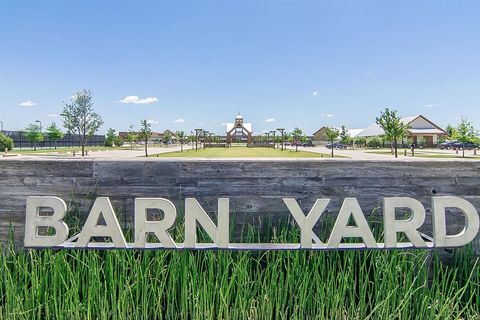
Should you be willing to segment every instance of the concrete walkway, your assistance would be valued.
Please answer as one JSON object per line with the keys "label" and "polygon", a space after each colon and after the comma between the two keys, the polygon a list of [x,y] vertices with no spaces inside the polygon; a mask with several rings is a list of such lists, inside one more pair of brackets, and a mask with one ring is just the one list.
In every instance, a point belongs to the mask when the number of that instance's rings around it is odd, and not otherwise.
{"label": "concrete walkway", "polygon": [[[461,158],[461,152],[457,155],[455,151],[451,150],[440,150],[436,149],[416,150],[417,155],[423,155],[436,156],[434,155],[457,156],[453,158],[410,157],[410,151],[407,151],[407,156],[404,156],[404,149],[399,149],[397,159],[389,153],[382,154],[374,153],[377,150],[354,149],[356,150],[334,150],[334,154],[343,157],[333,158],[328,157],[318,158],[239,158],[201,158],[195,157],[189,158],[181,157],[177,158],[173,157],[169,158],[163,157],[159,158],[153,157],[145,157],[144,149],[120,150],[89,151],[87,156],[83,158],[93,160],[99,159],[104,160],[169,161],[173,160],[184,161],[206,160],[219,161],[217,160],[240,161],[263,161],[265,160],[272,161],[370,161],[374,160],[381,161],[405,161],[409,162],[426,161],[480,161],[480,152],[477,151],[478,156],[474,158]],[[70,153],[45,152],[47,153],[27,154],[21,154],[16,156],[2,157],[0,155],[0,160],[47,160],[70,160],[74,159],[83,160],[78,151],[75,157]],[[163,153],[180,151],[180,146],[170,146],[168,147],[152,147],[148,149],[149,155]],[[324,147],[299,147],[298,151],[314,152],[329,155],[332,151]],[[475,151],[471,150],[466,150],[464,154],[468,157],[472,157]],[[288,146],[288,152],[293,152],[296,148]],[[185,145],[184,150],[191,149],[191,146]],[[381,149],[377,152],[385,151],[385,149]]]}

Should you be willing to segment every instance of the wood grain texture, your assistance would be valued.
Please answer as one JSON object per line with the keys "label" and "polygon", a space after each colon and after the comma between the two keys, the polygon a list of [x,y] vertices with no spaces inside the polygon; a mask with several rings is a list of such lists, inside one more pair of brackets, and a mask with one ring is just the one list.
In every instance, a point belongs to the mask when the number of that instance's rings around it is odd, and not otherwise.
{"label": "wood grain texture", "polygon": [[[382,198],[392,196],[409,196],[420,200],[427,209],[427,220],[423,229],[427,233],[431,233],[430,200],[431,196],[450,195],[465,197],[480,211],[480,161],[459,162],[430,161],[420,162],[366,161],[294,161],[211,160],[181,161],[113,161],[67,160],[17,161],[0,161],[0,241],[5,242],[11,229],[19,246],[22,240],[26,198],[31,195],[47,195],[58,196],[66,200],[74,216],[83,222],[96,196],[107,196],[111,198],[123,228],[131,227],[133,219],[133,198],[138,197],[165,197],[174,202],[182,212],[184,197],[196,197],[209,213],[215,211],[217,197],[230,197],[231,209],[240,220],[236,224],[255,221],[255,217],[269,216],[273,221],[284,219],[290,215],[280,198],[284,197],[295,197],[307,213],[317,197],[327,197],[332,199],[327,212],[337,212],[344,197],[357,197],[365,213],[380,207]],[[451,212],[447,217],[449,232],[456,232],[463,222],[463,217],[457,213]],[[474,245],[480,253],[480,243],[478,235]]]}

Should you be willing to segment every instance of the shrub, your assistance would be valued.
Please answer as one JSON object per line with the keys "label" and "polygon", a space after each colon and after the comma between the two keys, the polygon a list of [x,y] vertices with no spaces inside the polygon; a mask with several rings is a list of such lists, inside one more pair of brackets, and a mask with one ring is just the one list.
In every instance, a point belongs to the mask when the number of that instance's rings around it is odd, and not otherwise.
{"label": "shrub", "polygon": [[120,136],[116,136],[113,141],[114,145],[118,147],[121,147],[124,143],[124,139]]}
{"label": "shrub", "polygon": [[372,148],[378,148],[382,145],[382,141],[377,137],[376,137],[369,139],[367,142],[367,147]]}
{"label": "shrub", "polygon": [[105,142],[105,146],[110,147],[114,146],[113,145],[113,139],[106,139]]}
{"label": "shrub", "polygon": [[0,133],[0,150],[2,153],[6,149],[9,151],[13,149],[14,144],[12,138],[11,138],[7,136],[2,133]]}

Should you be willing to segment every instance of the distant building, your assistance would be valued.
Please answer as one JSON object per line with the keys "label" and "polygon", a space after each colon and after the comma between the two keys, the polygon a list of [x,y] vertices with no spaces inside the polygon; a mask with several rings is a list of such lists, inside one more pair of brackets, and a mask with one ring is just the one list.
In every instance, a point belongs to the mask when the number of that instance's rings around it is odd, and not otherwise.
{"label": "distant building", "polygon": [[[326,144],[330,142],[327,136],[326,135],[326,129],[329,127],[322,127],[314,133],[313,132],[312,142],[315,144],[319,145]],[[361,132],[365,129],[347,129],[347,132],[351,138],[356,138],[360,132]],[[340,132],[341,132],[341,128],[339,128],[333,127],[336,129]]]}
{"label": "distant building", "polygon": [[243,117],[240,115],[236,115],[234,123],[227,123],[226,133],[227,135],[227,143],[230,143],[238,141],[250,143],[252,142],[252,135],[253,131],[251,123],[245,123]]}
{"label": "distant building", "polygon": [[[435,147],[438,143],[438,139],[443,136],[446,135],[446,131],[423,116],[421,115],[406,117],[401,119],[402,122],[411,126],[409,130],[409,137],[412,138],[414,145],[420,145],[426,147]],[[384,135],[384,130],[377,124],[375,123],[370,126],[361,132],[356,136],[360,137],[375,137]]]}

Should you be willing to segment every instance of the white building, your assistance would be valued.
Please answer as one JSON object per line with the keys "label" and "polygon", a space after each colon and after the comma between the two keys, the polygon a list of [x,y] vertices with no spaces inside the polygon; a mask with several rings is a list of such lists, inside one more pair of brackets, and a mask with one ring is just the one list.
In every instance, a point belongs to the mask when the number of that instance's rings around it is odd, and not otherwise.
{"label": "white building", "polygon": [[[401,119],[402,122],[410,125],[409,134],[413,141],[416,145],[421,145],[425,147],[432,147],[436,146],[438,142],[438,138],[446,134],[446,131],[429,120],[420,114],[415,116],[407,117]],[[357,134],[357,137],[372,137],[384,135],[384,131],[378,124],[374,123],[361,132]]]}

